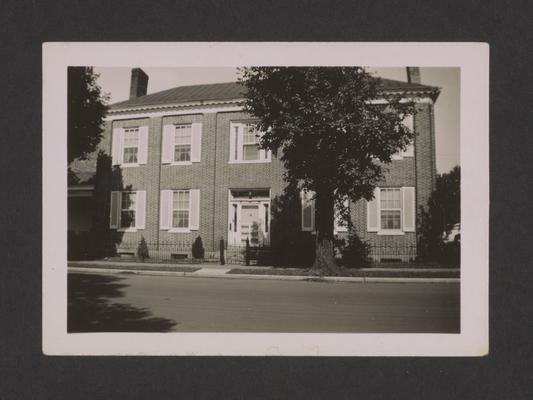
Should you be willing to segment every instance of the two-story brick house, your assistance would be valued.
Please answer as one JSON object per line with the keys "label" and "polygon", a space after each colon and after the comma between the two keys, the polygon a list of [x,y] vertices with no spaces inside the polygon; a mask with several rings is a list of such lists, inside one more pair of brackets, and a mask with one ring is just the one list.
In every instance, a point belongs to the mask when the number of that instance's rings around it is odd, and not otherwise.
{"label": "two-story brick house", "polygon": [[[216,252],[221,237],[229,247],[241,245],[248,237],[252,244],[269,243],[271,238],[272,206],[273,200],[282,196],[285,188],[282,163],[269,151],[258,149],[253,117],[242,111],[243,87],[235,82],[179,87],[146,95],[148,77],[141,69],[132,69],[130,100],[112,105],[107,116],[104,137],[99,148],[111,158],[111,173],[97,172],[95,191],[100,193],[99,209],[100,223],[107,226],[111,233],[107,238],[119,250],[130,249],[144,237],[152,254],[188,251],[181,243],[191,243],[198,235],[202,238],[206,251]],[[361,201],[349,205],[352,222],[360,238],[382,249],[374,258],[398,258],[404,261],[414,257],[413,251],[397,251],[403,248],[416,249],[416,209],[427,202],[435,182],[435,141],[433,115],[433,105],[439,92],[437,88],[420,84],[415,79],[409,82],[382,79],[382,91],[405,92],[406,96],[417,99],[417,111],[413,118],[406,120],[418,134],[414,143],[405,151],[396,155],[390,165],[384,181],[375,192],[375,200],[371,202]],[[314,206],[308,195],[302,193],[299,220],[301,231],[314,231]],[[342,235],[346,228],[339,223],[336,230]]]}

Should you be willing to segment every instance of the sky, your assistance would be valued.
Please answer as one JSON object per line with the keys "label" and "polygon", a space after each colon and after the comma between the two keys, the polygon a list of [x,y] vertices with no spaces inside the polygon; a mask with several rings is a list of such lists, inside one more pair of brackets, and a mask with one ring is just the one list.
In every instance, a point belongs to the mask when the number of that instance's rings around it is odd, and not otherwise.
{"label": "sky", "polygon": [[[459,121],[460,68],[421,67],[421,83],[441,87],[441,92],[435,104],[436,159],[437,171],[441,173],[447,172],[456,165],[460,165],[459,152]],[[199,84],[214,83],[236,81],[238,74],[236,68],[231,67],[223,68],[219,67],[215,68],[207,67],[203,68],[193,67],[159,68],[148,68],[142,67],[149,77],[148,86],[148,94],[179,86]],[[98,82],[104,92],[110,94],[110,104],[128,99],[129,94],[131,67],[95,67],[94,71],[99,74]],[[369,71],[381,77],[403,81],[407,80],[405,67],[388,67],[386,68],[368,68]]]}

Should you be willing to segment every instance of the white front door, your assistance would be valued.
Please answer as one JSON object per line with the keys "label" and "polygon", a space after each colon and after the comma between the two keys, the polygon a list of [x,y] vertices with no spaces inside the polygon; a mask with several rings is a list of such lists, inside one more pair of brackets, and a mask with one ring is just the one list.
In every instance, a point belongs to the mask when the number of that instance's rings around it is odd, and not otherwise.
{"label": "white front door", "polygon": [[230,202],[229,213],[229,231],[228,240],[230,245],[245,245],[247,237],[251,246],[263,245],[268,239],[268,225],[265,225],[265,218],[269,219],[268,213],[269,211],[269,202],[261,201],[237,201]]}
{"label": "white front door", "polygon": [[260,237],[259,236],[262,229],[260,225],[261,221],[259,219],[259,204],[242,204],[240,208],[241,208],[239,228],[240,228],[240,238],[241,244],[245,244],[247,238],[250,245],[258,245]]}

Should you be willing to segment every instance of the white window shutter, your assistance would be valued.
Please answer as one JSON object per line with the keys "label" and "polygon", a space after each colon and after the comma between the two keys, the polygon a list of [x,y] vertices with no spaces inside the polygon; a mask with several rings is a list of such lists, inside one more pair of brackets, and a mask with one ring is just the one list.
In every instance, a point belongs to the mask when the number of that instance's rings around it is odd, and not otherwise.
{"label": "white window shutter", "polygon": [[120,225],[120,218],[121,196],[121,191],[111,191],[110,208],[110,229],[118,229]]}
{"label": "white window shutter", "polygon": [[192,139],[191,152],[191,162],[201,162],[201,154],[202,132],[202,123],[192,123],[192,136],[191,141]]}
{"label": "white window shutter", "polygon": [[367,232],[375,232],[379,231],[380,223],[380,206],[379,208],[380,200],[380,189],[375,187],[374,192],[374,199],[370,201],[367,201]]}
{"label": "white window shutter", "polygon": [[135,219],[137,229],[145,229],[146,211],[146,191],[136,191],[136,215]]}
{"label": "white window shutter", "polygon": [[124,132],[123,128],[114,128],[112,135],[112,165],[118,165],[122,164],[123,160],[123,138]]}
{"label": "white window shutter", "polygon": [[236,128],[236,124],[232,123],[230,123],[230,132],[229,139],[230,145],[229,152],[229,160],[232,161],[236,161],[235,156],[235,146]]}
{"label": "white window shutter", "polygon": [[302,208],[301,217],[301,231],[315,231],[315,203],[313,197],[315,192],[309,191],[310,192],[301,191],[301,210]]}
{"label": "white window shutter", "polygon": [[401,157],[414,157],[414,144],[412,141],[406,148],[405,150],[401,152]]}
{"label": "white window shutter", "polygon": [[148,153],[148,134],[149,130],[148,126],[143,126],[139,128],[139,139],[138,160],[138,164],[145,164],[147,163]]}
{"label": "white window shutter", "polygon": [[236,155],[237,153],[237,159],[235,160],[243,160],[243,143],[244,137],[243,139],[244,129],[244,124],[237,124],[237,131],[236,129],[237,139],[236,141],[237,145],[237,150]]}
{"label": "white window shutter", "polygon": [[172,215],[171,211],[173,191],[171,190],[162,190],[160,200],[160,230],[166,230],[170,229],[171,225],[171,221]]}
{"label": "white window shutter", "polygon": [[[406,149],[400,152],[400,156],[403,157],[414,157],[414,139],[406,148]],[[404,118],[403,123],[410,131],[414,131],[414,120],[413,115],[408,115]]]}
{"label": "white window shutter", "polygon": [[[262,160],[267,161],[271,161],[271,151],[267,149],[260,149],[260,154],[259,159]],[[265,132],[260,132],[260,137],[262,137],[264,133]]]}
{"label": "white window shutter", "polygon": [[189,230],[199,230],[199,224],[200,202],[200,190],[196,189],[190,189],[189,216]]}
{"label": "white window shutter", "polygon": [[172,162],[174,158],[174,149],[175,125],[163,125],[162,149],[162,164],[168,164]]}
{"label": "white window shutter", "polygon": [[[334,231],[337,232],[347,232],[348,230],[348,224],[342,217],[341,211],[336,208],[335,211],[335,216]],[[347,208],[349,207],[349,202],[347,198],[343,203],[344,203],[344,207]]]}
{"label": "white window shutter", "polygon": [[391,156],[391,160],[402,160],[403,158],[402,153],[403,155],[403,151],[401,150],[399,150],[399,151],[395,153]]}
{"label": "white window shutter", "polygon": [[402,187],[402,210],[403,232],[414,232],[416,224],[416,214],[415,205],[416,201],[415,196],[415,187]]}
{"label": "white window shutter", "polygon": [[411,131],[415,130],[414,129],[414,116],[411,114],[405,117],[403,121],[403,125],[404,125]]}

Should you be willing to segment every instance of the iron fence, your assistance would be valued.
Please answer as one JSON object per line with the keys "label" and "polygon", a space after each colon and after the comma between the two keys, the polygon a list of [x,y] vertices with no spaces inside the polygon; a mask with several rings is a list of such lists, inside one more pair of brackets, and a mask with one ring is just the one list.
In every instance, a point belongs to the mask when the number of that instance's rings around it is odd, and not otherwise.
{"label": "iron fence", "polygon": [[[204,263],[238,265],[274,265],[278,262],[273,258],[280,259],[274,254],[280,252],[269,245],[252,245],[248,243],[235,245],[230,245],[223,241],[218,242],[215,250],[209,250],[203,249],[203,254],[198,254],[193,252],[194,241],[184,240],[173,241],[145,242],[147,249],[147,258],[141,259],[139,250],[140,242],[126,241],[116,244],[107,246],[105,253],[108,259],[134,261],[157,262],[184,264]],[[376,264],[411,263],[416,261],[417,255],[417,245],[378,245],[366,243],[366,252],[362,256],[367,259],[370,264]],[[288,249],[292,253],[298,253],[296,258],[301,258],[305,256],[309,259],[310,253],[314,254],[314,243],[309,243],[309,245],[299,248]],[[336,254],[337,259],[342,260],[342,249],[338,248]]]}
{"label": "iron fence", "polygon": [[271,257],[271,250],[270,246],[236,245],[229,245],[222,240],[217,243],[216,250],[209,250],[203,249],[202,254],[195,253],[193,250],[194,241],[166,241],[153,242],[145,241],[148,257],[142,259],[140,250],[141,242],[126,241],[113,245],[108,245],[106,250],[107,258],[119,261],[124,260],[131,261],[164,262],[180,264],[208,263],[219,264],[254,265],[269,265]]}

